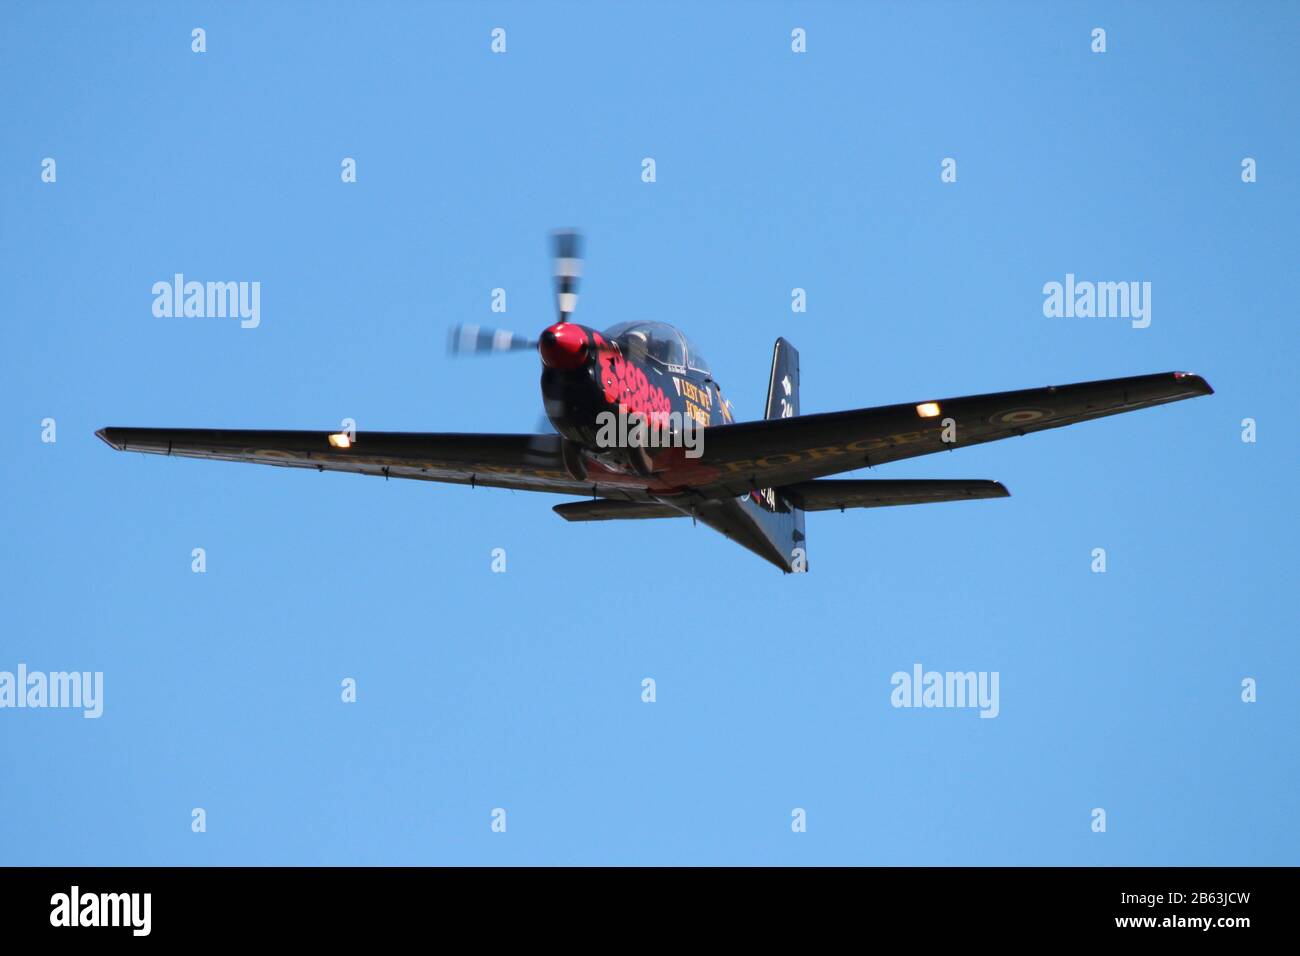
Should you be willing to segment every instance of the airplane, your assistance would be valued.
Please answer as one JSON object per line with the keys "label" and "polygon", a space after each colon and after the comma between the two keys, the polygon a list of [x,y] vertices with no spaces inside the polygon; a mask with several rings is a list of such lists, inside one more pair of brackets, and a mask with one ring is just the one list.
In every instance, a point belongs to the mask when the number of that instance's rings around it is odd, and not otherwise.
{"label": "airplane", "polygon": [[[830,476],[1214,393],[1202,376],[1173,372],[807,415],[799,407],[799,352],[783,337],[774,346],[763,419],[738,421],[703,355],[680,330],[660,321],[626,321],[601,331],[573,321],[582,266],[579,234],[563,230],[552,235],[557,320],[534,338],[470,325],[453,328],[450,346],[457,356],[537,350],[542,364],[541,393],[552,433],[506,434],[105,427],[96,435],[118,450],[582,496],[552,509],[570,522],[691,517],[728,537],[788,574],[808,571],[804,512],[1008,497],[1004,485],[991,480],[835,479]],[[631,429],[607,429],[614,416],[633,424]]]}

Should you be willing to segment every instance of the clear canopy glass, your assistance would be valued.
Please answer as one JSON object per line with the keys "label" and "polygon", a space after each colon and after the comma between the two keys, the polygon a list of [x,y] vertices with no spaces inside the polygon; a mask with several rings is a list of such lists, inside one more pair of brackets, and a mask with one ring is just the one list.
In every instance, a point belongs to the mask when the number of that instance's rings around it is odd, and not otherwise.
{"label": "clear canopy glass", "polygon": [[613,326],[603,332],[606,338],[618,343],[626,354],[635,358],[648,358],[662,365],[680,368],[687,367],[707,373],[711,371],[703,357],[676,327],[660,322],[625,322]]}

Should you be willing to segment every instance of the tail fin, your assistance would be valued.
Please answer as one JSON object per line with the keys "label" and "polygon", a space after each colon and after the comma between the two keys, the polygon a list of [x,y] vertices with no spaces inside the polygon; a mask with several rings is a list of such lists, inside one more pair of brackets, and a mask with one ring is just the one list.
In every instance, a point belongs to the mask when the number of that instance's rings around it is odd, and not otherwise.
{"label": "tail fin", "polygon": [[[786,569],[793,572],[802,572],[808,569],[803,511],[778,489],[767,488],[754,490],[745,502],[762,534],[782,555]],[[765,414],[766,419],[795,417],[800,414],[799,389],[799,358],[797,350],[784,338],[778,338],[774,348]]]}
{"label": "tail fin", "polygon": [[799,358],[797,350],[784,338],[778,338],[774,348],[765,417],[769,419],[793,417],[800,415],[799,398]]}

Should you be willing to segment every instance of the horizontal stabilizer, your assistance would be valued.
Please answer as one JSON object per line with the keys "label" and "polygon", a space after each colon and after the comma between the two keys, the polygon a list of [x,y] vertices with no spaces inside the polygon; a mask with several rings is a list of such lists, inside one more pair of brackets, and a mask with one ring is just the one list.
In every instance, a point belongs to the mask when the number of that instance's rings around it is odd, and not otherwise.
{"label": "horizontal stabilizer", "polygon": [[795,506],[807,511],[816,511],[851,508],[867,508],[987,498],[1007,497],[1010,493],[1000,482],[989,480],[932,480],[820,479],[787,486],[779,489]]}
{"label": "horizontal stabilizer", "polygon": [[682,512],[668,505],[655,502],[646,502],[612,499],[595,499],[587,501],[568,502],[553,507],[554,512],[569,521],[594,521],[685,517]]}

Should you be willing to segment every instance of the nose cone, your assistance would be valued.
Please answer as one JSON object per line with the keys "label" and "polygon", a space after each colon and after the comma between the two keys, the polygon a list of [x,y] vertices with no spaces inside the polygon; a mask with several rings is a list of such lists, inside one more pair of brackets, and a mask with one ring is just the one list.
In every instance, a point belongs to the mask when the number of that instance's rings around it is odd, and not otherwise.
{"label": "nose cone", "polygon": [[540,336],[538,348],[543,363],[549,368],[564,370],[573,370],[582,366],[587,359],[589,343],[586,331],[581,326],[571,323],[557,323],[546,329]]}

